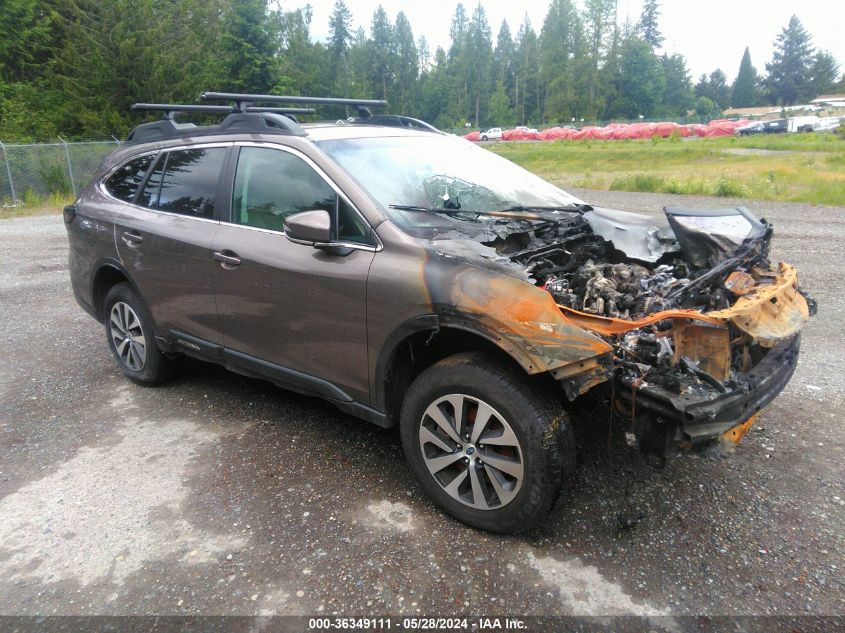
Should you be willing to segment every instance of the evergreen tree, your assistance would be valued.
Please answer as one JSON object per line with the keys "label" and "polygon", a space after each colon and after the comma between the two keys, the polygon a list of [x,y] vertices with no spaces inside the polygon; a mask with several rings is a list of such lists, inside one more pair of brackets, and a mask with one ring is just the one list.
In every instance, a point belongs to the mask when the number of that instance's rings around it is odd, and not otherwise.
{"label": "evergreen tree", "polygon": [[348,55],[349,47],[352,37],[351,29],[352,15],[344,0],[336,0],[329,24],[329,41],[328,45],[331,65],[329,71],[334,86],[344,96],[349,96],[349,72]]}
{"label": "evergreen tree", "polygon": [[835,58],[827,51],[821,50],[816,53],[811,70],[811,83],[814,97],[832,93],[837,83],[837,79],[839,72],[839,66]]}
{"label": "evergreen tree", "polygon": [[220,61],[227,91],[264,94],[273,91],[277,70],[275,45],[266,0],[230,0],[228,9],[223,16],[223,36],[220,44],[222,53]]}
{"label": "evergreen tree", "polygon": [[793,105],[813,98],[813,87],[811,73],[814,57],[814,49],[810,37],[797,17],[793,15],[788,24],[778,36],[774,43],[775,49],[772,62],[766,65],[767,72],[766,85],[770,101],[784,105]]}
{"label": "evergreen tree", "polygon": [[422,92],[422,108],[420,115],[426,120],[441,128],[451,127],[455,120],[451,117],[449,105],[451,100],[450,93],[451,83],[447,68],[448,62],[446,53],[442,48],[438,47],[435,53],[432,67],[423,79]]}
{"label": "evergreen tree", "polygon": [[373,15],[371,26],[370,57],[371,80],[379,98],[388,100],[394,84],[395,44],[392,25],[383,7],[379,4]]}
{"label": "evergreen tree", "polygon": [[757,87],[759,79],[756,70],[752,64],[749,48],[746,47],[740,65],[737,77],[732,87],[731,102],[731,106],[735,108],[742,108],[754,106],[758,104],[758,91]]}
{"label": "evergreen tree", "polygon": [[650,118],[654,116],[663,100],[666,81],[660,61],[655,55],[651,44],[637,36],[631,36],[622,44],[620,70],[618,82],[618,98],[614,109],[616,114],[629,118],[645,117]]}
{"label": "evergreen tree", "polygon": [[498,33],[496,44],[494,51],[494,62],[493,73],[496,80],[502,83],[506,92],[510,99],[512,98],[514,85],[515,73],[515,65],[516,49],[507,20],[503,20]]}
{"label": "evergreen tree", "polygon": [[711,74],[708,81],[709,87],[709,93],[708,95],[715,104],[722,109],[726,109],[731,106],[730,101],[731,90],[727,83],[727,77],[721,69],[716,69]]}
{"label": "evergreen tree", "polygon": [[645,0],[641,16],[637,26],[637,30],[640,36],[654,48],[658,48],[663,45],[664,38],[659,28],[659,23],[660,9],[658,0]]}
{"label": "evergreen tree", "polygon": [[518,32],[516,40],[517,56],[515,87],[515,108],[518,122],[522,124],[540,119],[542,115],[540,108],[539,70],[539,49],[537,36],[526,14],[526,17]]}
{"label": "evergreen tree", "polygon": [[488,120],[491,125],[504,127],[514,125],[515,121],[515,117],[508,98],[503,81],[497,80],[495,89],[491,96]]}
{"label": "evergreen tree", "polygon": [[418,39],[417,50],[418,48],[419,66],[420,74],[423,75],[429,71],[431,63],[430,49],[427,38],[423,35]]}
{"label": "evergreen tree", "polygon": [[469,74],[471,70],[471,57],[472,53],[468,48],[468,38],[469,20],[464,6],[460,1],[456,6],[450,29],[451,45],[448,52],[447,71],[450,79],[451,107],[451,114],[455,121],[464,121],[469,119],[468,92]]}
{"label": "evergreen tree", "polygon": [[472,54],[472,63],[468,77],[468,96],[473,108],[475,127],[479,126],[480,121],[486,118],[486,114],[492,89],[493,53],[491,29],[484,9],[479,1],[468,24],[467,45]]}
{"label": "evergreen tree", "polygon": [[661,64],[666,81],[664,101],[664,113],[670,117],[685,116],[695,106],[695,98],[690,77],[685,58],[677,53],[670,56],[665,54],[661,58]]}
{"label": "evergreen tree", "polygon": [[588,105],[587,113],[590,118],[596,118],[598,114],[604,107],[604,95],[600,94],[600,70],[607,52],[612,44],[616,25],[616,0],[586,0],[584,18],[586,37],[589,43],[589,82]]}
{"label": "evergreen tree", "polygon": [[419,73],[419,57],[411,26],[404,12],[400,11],[397,15],[394,30],[396,57],[396,73],[398,101],[395,105],[396,111],[405,114],[412,111],[415,106],[417,81]]}
{"label": "evergreen tree", "polygon": [[571,63],[576,54],[575,50],[578,43],[576,34],[581,35],[578,13],[570,0],[552,0],[542,27],[539,46],[540,56],[539,78],[542,89],[543,116],[545,120],[561,120],[570,116],[577,108],[575,102],[577,98],[573,78],[573,69]]}

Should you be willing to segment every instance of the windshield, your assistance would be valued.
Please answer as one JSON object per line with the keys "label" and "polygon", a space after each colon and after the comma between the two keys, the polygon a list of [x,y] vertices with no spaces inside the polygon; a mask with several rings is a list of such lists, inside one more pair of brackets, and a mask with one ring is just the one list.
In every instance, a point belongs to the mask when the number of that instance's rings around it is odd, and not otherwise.
{"label": "windshield", "polygon": [[355,177],[396,223],[405,228],[454,224],[448,217],[434,218],[429,214],[393,208],[397,206],[430,209],[457,209],[466,213],[496,211],[519,207],[565,207],[581,201],[505,159],[462,139],[444,135],[368,138],[322,141],[316,144]]}

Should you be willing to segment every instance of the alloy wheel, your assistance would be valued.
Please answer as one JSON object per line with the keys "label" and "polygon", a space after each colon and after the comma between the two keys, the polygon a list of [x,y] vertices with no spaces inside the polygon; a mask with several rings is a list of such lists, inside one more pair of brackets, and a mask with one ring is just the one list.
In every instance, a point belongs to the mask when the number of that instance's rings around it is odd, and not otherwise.
{"label": "alloy wheel", "polygon": [[113,305],[110,314],[110,330],[112,341],[118,357],[125,366],[132,371],[141,371],[146,363],[146,340],[140,320],[135,312],[127,303],[120,301]]}
{"label": "alloy wheel", "polygon": [[512,428],[502,415],[481,399],[463,394],[449,394],[438,399],[428,406],[423,415],[419,428],[419,447],[428,471],[441,487],[454,499],[467,506],[482,510],[499,509],[513,500],[519,492],[524,476],[523,457],[519,442]]}

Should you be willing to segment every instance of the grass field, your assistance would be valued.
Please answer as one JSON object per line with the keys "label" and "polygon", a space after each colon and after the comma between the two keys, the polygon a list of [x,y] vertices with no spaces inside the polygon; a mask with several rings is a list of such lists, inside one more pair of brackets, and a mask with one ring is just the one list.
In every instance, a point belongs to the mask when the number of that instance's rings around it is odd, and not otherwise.
{"label": "grass field", "polygon": [[567,141],[524,143],[496,143],[486,147],[565,189],[569,187],[610,190],[655,192],[749,198],[828,205],[845,206],[845,139],[833,134],[792,134],[783,136],[731,137],[694,139],[667,139],[612,141]]}

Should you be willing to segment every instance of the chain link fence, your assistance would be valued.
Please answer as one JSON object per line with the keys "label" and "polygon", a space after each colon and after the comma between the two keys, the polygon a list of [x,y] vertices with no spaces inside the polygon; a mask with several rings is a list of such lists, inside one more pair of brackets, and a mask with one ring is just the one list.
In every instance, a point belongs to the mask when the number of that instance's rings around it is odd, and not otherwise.
{"label": "chain link fence", "polygon": [[67,142],[61,139],[59,143],[25,144],[6,144],[0,141],[0,207],[34,204],[52,197],[75,197],[89,182],[100,165],[104,157],[120,146],[120,141]]}

